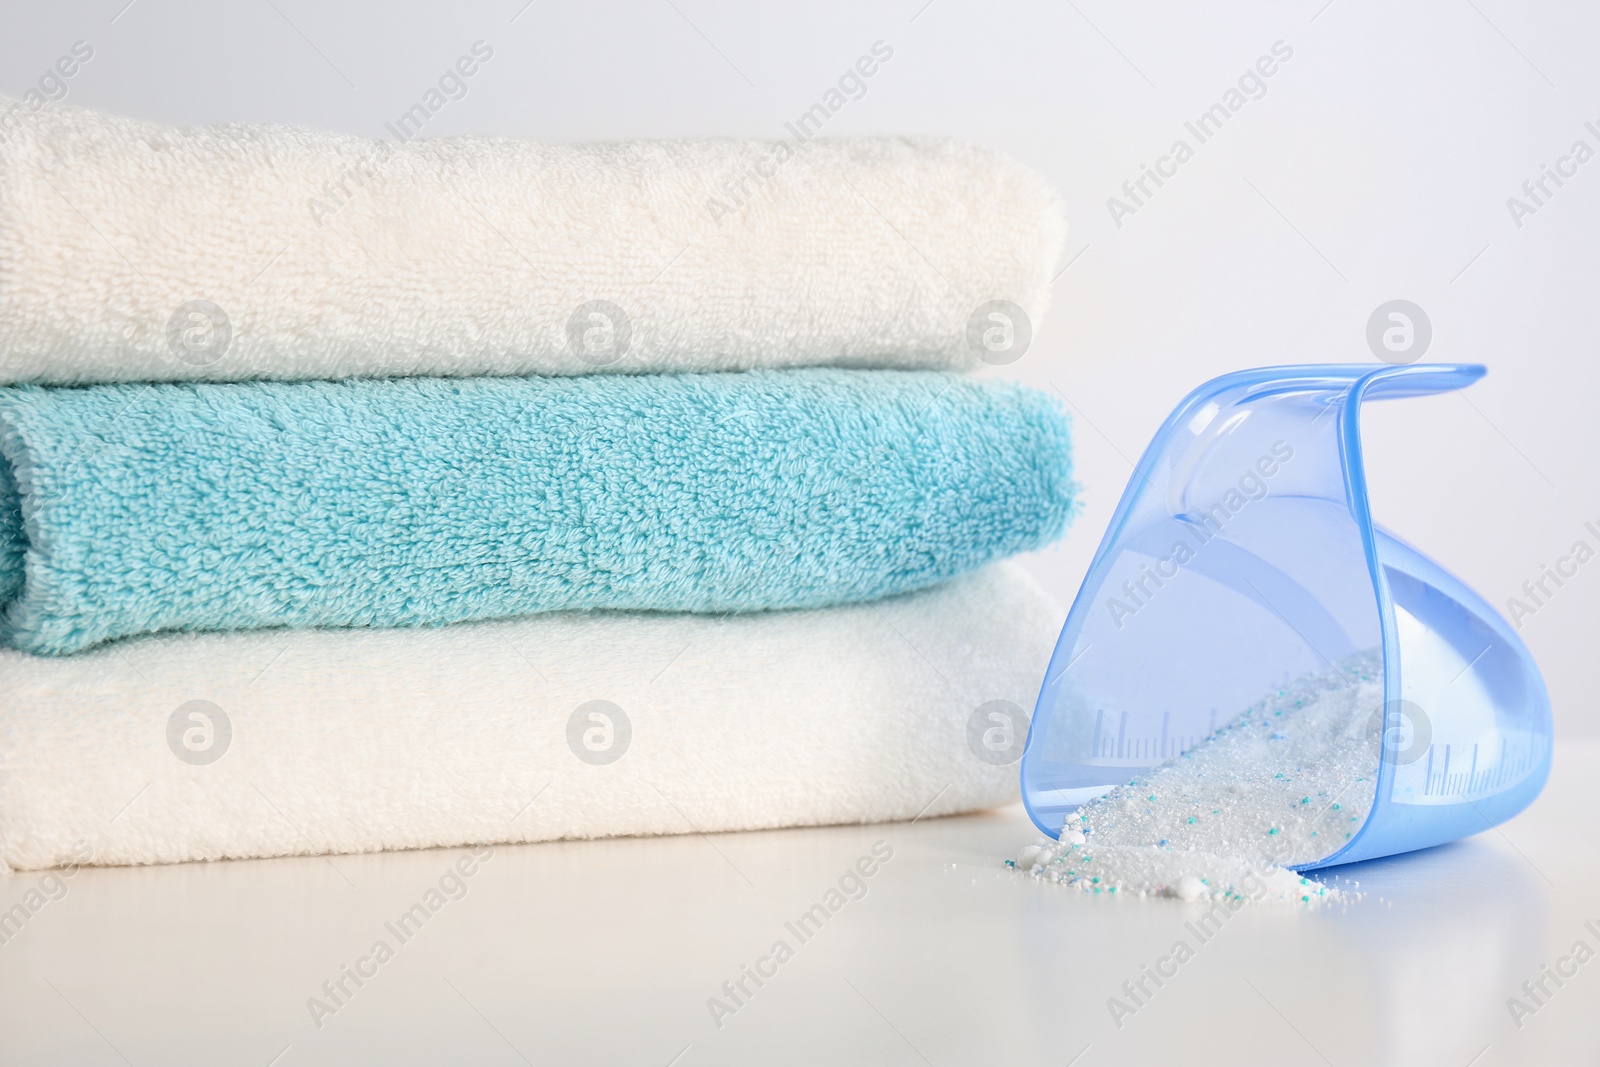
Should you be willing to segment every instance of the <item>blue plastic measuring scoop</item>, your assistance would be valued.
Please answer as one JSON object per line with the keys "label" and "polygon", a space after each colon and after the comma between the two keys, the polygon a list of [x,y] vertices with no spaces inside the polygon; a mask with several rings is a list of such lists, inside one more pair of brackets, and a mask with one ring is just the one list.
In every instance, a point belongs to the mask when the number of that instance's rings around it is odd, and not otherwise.
{"label": "blue plastic measuring scoop", "polygon": [[1021,768],[1024,805],[1041,831],[1058,838],[1067,814],[1138,773],[1182,755],[1278,687],[1366,652],[1382,656],[1385,704],[1372,718],[1376,795],[1360,830],[1323,858],[1295,865],[1303,870],[1396,854],[1457,839],[1504,821],[1531,803],[1548,777],[1553,731],[1546,688],[1528,649],[1492,607],[1454,576],[1371,520],[1358,418],[1363,401],[1427,395],[1467,387],[1486,373],[1480,365],[1407,366],[1313,365],[1253,369],[1216,378],[1192,392],[1166,420],[1138,464],[1066,621],[1041,691]]}

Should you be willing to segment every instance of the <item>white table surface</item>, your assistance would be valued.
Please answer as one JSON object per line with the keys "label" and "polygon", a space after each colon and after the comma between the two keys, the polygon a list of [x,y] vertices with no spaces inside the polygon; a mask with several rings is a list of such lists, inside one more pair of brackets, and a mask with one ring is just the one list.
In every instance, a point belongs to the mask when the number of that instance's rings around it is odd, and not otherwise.
{"label": "white table surface", "polygon": [[[305,1065],[314,1064],[974,1064],[1539,1064],[1600,1063],[1600,960],[1590,960],[1517,1028],[1505,1001],[1581,939],[1600,951],[1600,865],[1600,744],[1562,746],[1546,794],[1514,822],[1452,846],[1344,869],[1367,895],[1349,907],[1309,913],[1264,906],[1242,910],[1203,945],[1185,927],[1203,908],[1173,901],[1098,898],[1016,877],[998,862],[1035,836],[1020,809],[909,824],[497,847],[405,944],[386,928],[471,850],[85,870],[54,884],[32,871],[0,878],[0,899],[8,907],[35,887],[56,894],[0,947],[0,1063]],[[880,840],[894,855],[803,944],[787,927]],[[1194,955],[1118,1029],[1106,1001],[1183,937]],[[307,1001],[383,938],[395,951],[348,999],[316,1027]],[[708,1004],[782,939],[794,953],[718,1027]]]}

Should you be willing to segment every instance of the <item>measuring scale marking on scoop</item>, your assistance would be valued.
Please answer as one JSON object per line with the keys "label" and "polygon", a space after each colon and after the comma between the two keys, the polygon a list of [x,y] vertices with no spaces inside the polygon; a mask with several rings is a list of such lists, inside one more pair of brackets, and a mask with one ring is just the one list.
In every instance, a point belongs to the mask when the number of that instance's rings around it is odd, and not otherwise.
{"label": "measuring scale marking on scoop", "polygon": [[[1537,796],[1549,773],[1553,733],[1545,685],[1526,647],[1490,605],[1430,559],[1371,522],[1358,415],[1365,400],[1419,396],[1466,387],[1485,373],[1479,365],[1406,366],[1318,365],[1265,368],[1225,375],[1193,391],[1166,420],[1138,465],[1068,617],[1041,691],[1021,769],[1023,798],[1034,824],[1052,837],[1079,837],[1135,844],[1134,820],[1117,816],[1151,780],[1169,783],[1198,803],[1192,761],[1238,758],[1252,715],[1293,687],[1361,668],[1377,674],[1341,712],[1369,747],[1372,773],[1356,774],[1357,748],[1339,749],[1347,766],[1338,831],[1290,822],[1270,834],[1300,833],[1293,849],[1271,851],[1285,867],[1306,870],[1405,852],[1479,832],[1516,814]],[[1265,726],[1259,756],[1266,774],[1317,776],[1302,763],[1334,758],[1285,726],[1280,751]],[[1218,821],[1200,836],[1152,818],[1148,847],[1210,849],[1248,829]],[[1276,710],[1292,718],[1306,711],[1289,705]]]}

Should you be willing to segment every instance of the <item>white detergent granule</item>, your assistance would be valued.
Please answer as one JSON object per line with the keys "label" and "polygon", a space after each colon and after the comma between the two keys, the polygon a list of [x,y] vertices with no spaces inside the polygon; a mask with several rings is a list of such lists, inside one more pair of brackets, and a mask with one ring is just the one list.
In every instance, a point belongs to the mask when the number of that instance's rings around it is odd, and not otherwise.
{"label": "white detergent granule", "polygon": [[1324,858],[1342,846],[1363,823],[1375,798],[1384,693],[1381,655],[1374,651],[1354,655],[1325,672],[1309,675],[1272,694],[1193,749],[1113,789],[1069,816],[1059,842],[1042,839],[1006,863],[1033,876],[1088,892],[1201,899],[1252,899],[1312,905],[1338,899],[1341,893],[1285,868]]}

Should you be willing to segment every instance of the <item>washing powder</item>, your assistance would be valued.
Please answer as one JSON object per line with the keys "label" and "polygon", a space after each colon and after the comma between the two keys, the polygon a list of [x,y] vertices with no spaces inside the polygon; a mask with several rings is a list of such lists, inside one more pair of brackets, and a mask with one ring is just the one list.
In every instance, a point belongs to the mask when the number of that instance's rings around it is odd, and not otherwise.
{"label": "washing powder", "polygon": [[1069,816],[1059,841],[1043,840],[1022,850],[1012,866],[1035,877],[1090,893],[1228,900],[1271,900],[1314,906],[1339,898],[1339,891],[1288,869],[1324,858],[1346,843],[1363,824],[1374,801],[1380,752],[1384,687],[1381,653],[1367,650],[1275,690],[1192,749],[1116,787]]}

